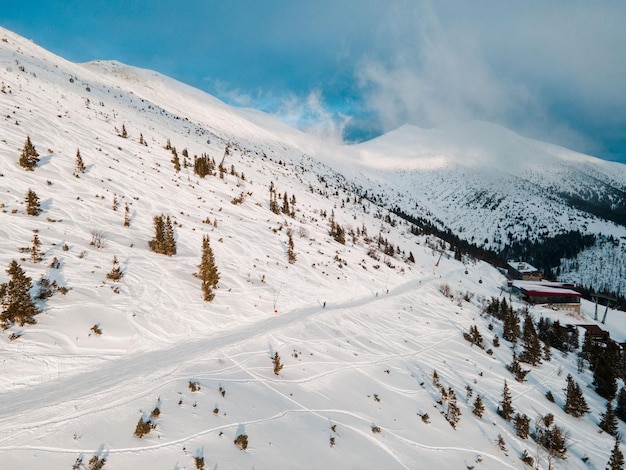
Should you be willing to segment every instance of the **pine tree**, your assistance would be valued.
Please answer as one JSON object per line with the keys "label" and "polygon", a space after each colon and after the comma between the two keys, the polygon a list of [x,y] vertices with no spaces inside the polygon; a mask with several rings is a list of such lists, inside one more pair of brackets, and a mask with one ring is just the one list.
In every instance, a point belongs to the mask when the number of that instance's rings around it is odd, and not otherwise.
{"label": "pine tree", "polygon": [[129,227],[130,225],[130,209],[128,203],[126,203],[125,206],[124,220],[124,224],[122,224],[126,227]]}
{"label": "pine tree", "polygon": [[120,134],[120,137],[125,138],[128,136],[127,131],[124,124],[122,126],[122,130]]}
{"label": "pine tree", "polygon": [[606,408],[606,412],[601,415],[601,420],[599,426],[602,430],[613,436],[617,435],[618,427],[618,421],[613,409],[612,402],[607,400]]}
{"label": "pine tree", "polygon": [[564,460],[566,458],[567,448],[567,436],[563,429],[556,425],[552,426],[553,419],[553,415],[549,414],[542,419],[536,421],[535,441],[544,448],[548,454],[548,468],[553,468],[552,464],[555,458]]}
{"label": "pine tree", "polygon": [[39,198],[36,194],[32,189],[28,189],[25,199],[26,207],[26,214],[33,216],[38,216],[42,211]]}
{"label": "pine tree", "polygon": [[626,422],[626,387],[622,387],[619,392],[617,397],[617,401],[615,411],[616,416],[621,420]]}
{"label": "pine tree", "polygon": [[32,245],[31,250],[31,260],[33,263],[37,263],[43,260],[42,255],[40,251],[41,243],[40,241],[37,233],[34,233]]}
{"label": "pine tree", "polygon": [[525,440],[528,436],[530,427],[530,418],[524,414],[521,416],[519,413],[515,415],[514,424],[517,436]]}
{"label": "pine tree", "polygon": [[176,149],[172,149],[173,159],[172,157],[171,163],[175,164],[174,165],[175,172],[180,172],[181,168],[180,161],[179,157],[176,151]]}
{"label": "pine tree", "polygon": [[543,352],[543,359],[548,362],[550,362],[552,358],[551,346],[550,345],[549,341],[545,341],[544,343]]}
{"label": "pine tree", "polygon": [[18,323],[22,326],[25,324],[32,324],[36,323],[35,316],[40,312],[33,301],[30,292],[32,287],[31,278],[26,276],[20,265],[14,259],[10,264],[6,272],[10,277],[9,281],[0,285],[0,300],[3,310],[0,316],[0,326],[4,329],[8,328],[14,323]]}
{"label": "pine tree", "polygon": [[215,295],[213,291],[217,287],[220,277],[216,266],[213,252],[210,244],[208,235],[204,235],[202,243],[202,254],[201,263],[198,267],[199,271],[194,275],[202,281],[203,300],[208,302],[212,301]]}
{"label": "pine tree", "polygon": [[615,437],[615,441],[614,446],[612,450],[610,458],[607,464],[606,470],[623,470],[625,461],[624,460],[624,456],[620,449],[620,437],[618,433]]}
{"label": "pine tree", "polygon": [[564,407],[564,411],[574,417],[578,418],[589,412],[589,408],[587,404],[582,391],[579,386],[574,380],[570,373],[567,377],[567,385],[564,390],[566,393],[566,398]]}
{"label": "pine tree", "polygon": [[534,327],[532,317],[527,313],[524,320],[523,337],[523,351],[519,359],[534,366],[539,364],[541,362],[542,352],[541,343]]}
{"label": "pine tree", "polygon": [[165,229],[164,252],[167,256],[171,256],[175,255],[177,251],[176,246],[174,230],[172,224],[169,214],[165,220]]}
{"label": "pine tree", "polygon": [[82,159],[80,152],[81,151],[77,148],[75,165],[74,176],[79,177],[80,174],[84,174],[86,170],[86,168]]}
{"label": "pine tree", "polygon": [[168,256],[176,255],[176,246],[174,230],[169,216],[165,217],[162,215],[155,216],[153,220],[155,231],[155,235],[153,239],[148,242],[150,250],[160,254],[164,254]]}
{"label": "pine tree", "polygon": [[498,434],[496,441],[496,444],[498,447],[502,452],[507,452],[505,440],[501,434]]}
{"label": "pine tree", "polygon": [[32,144],[29,135],[27,138],[18,162],[20,166],[28,171],[34,171],[39,161],[39,155],[35,148]]}
{"label": "pine tree", "polygon": [[281,210],[283,214],[290,215],[290,208],[287,193],[286,191],[283,196],[283,203],[282,208]]}
{"label": "pine tree", "polygon": [[457,400],[456,395],[453,389],[449,387],[447,393],[448,408],[446,413],[445,418],[455,430],[457,425],[460,420],[461,413],[460,409],[457,404]]}
{"label": "pine tree", "polygon": [[510,421],[512,418],[515,411],[512,405],[512,401],[508,385],[506,380],[504,380],[504,385],[502,395],[502,399],[500,403],[500,408],[499,413],[505,420]]}
{"label": "pine tree", "polygon": [[[503,315],[504,328],[503,333],[503,339],[504,339],[515,344],[517,341],[520,335],[519,317],[516,313],[506,307],[506,301],[504,298],[501,304],[501,310]],[[504,310],[502,310],[503,304],[504,306]]]}
{"label": "pine tree", "polygon": [[594,383],[596,391],[599,395],[609,400],[613,399],[615,397],[617,390],[617,379],[619,376],[619,359],[618,354],[615,350],[608,348],[597,353],[594,370]]}
{"label": "pine tree", "polygon": [[526,370],[521,367],[517,354],[514,351],[512,362],[507,368],[515,377],[516,381],[520,382],[524,382],[526,376],[531,370]]}
{"label": "pine tree", "polygon": [[163,214],[153,217],[153,221],[155,232],[154,238],[149,242],[149,246],[152,251],[160,254],[164,253],[165,235],[165,227],[164,223]]}
{"label": "pine tree", "polygon": [[113,261],[113,266],[111,272],[106,275],[107,279],[114,281],[118,281],[122,278],[124,274],[120,267],[119,263],[116,256],[114,256]]}
{"label": "pine tree", "polygon": [[474,400],[473,407],[473,411],[472,409],[473,414],[477,416],[478,418],[482,418],[483,412],[484,414],[484,408],[485,408],[480,395],[477,395],[476,399]]}
{"label": "pine tree", "polygon": [[289,228],[287,232],[288,238],[288,260],[290,264],[291,264],[295,263],[296,259],[296,255],[294,249],[293,235],[293,231]]}
{"label": "pine tree", "polygon": [[281,359],[277,351],[275,354],[272,359],[273,364],[274,366],[273,370],[274,374],[278,376],[283,367],[281,363]]}
{"label": "pine tree", "polygon": [[273,182],[270,182],[269,195],[270,193],[270,202],[269,207],[272,212],[276,214],[280,214],[280,209],[279,205],[277,201],[277,197],[276,190],[274,186]]}

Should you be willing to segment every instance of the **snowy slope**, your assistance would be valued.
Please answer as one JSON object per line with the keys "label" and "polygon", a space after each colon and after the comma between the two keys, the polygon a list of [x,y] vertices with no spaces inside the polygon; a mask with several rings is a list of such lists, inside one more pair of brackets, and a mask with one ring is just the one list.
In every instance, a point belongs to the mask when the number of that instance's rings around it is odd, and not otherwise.
{"label": "snowy slope", "polygon": [[[378,174],[389,199],[406,189],[394,166],[363,161],[360,149],[326,145],[256,112],[235,110],[202,93],[154,73],[114,63],[72,64],[7,31],[0,30],[1,139],[0,144],[0,282],[7,281],[6,267],[15,258],[35,283],[44,276],[69,290],[41,302],[36,325],[13,326],[0,335],[0,468],[71,468],[78,458],[106,457],[106,468],[196,468],[195,457],[203,457],[206,468],[505,468],[526,468],[518,457],[525,450],[536,457],[536,444],[516,437],[513,426],[495,414],[504,380],[509,381],[515,408],[533,418],[551,412],[571,436],[565,468],[603,467],[614,441],[596,427],[605,401],[583,386],[592,413],[578,420],[562,412],[565,376],[571,372],[582,386],[592,384],[591,372],[577,373],[574,357],[555,356],[532,370],[527,383],[516,383],[506,369],[513,352],[505,342],[490,355],[465,341],[462,334],[476,324],[489,346],[503,327],[481,314],[486,298],[501,295],[502,275],[487,264],[474,260],[454,261],[447,250],[436,267],[443,244],[436,238],[410,235],[408,224],[349,190],[353,187],[365,188]],[[197,177],[191,167],[175,172],[171,151],[164,148],[168,138],[181,156],[207,153],[219,162],[230,145],[224,164],[239,175]],[[196,273],[204,234],[209,235],[221,278],[214,302],[203,302]],[[177,255],[169,257],[148,251],[154,215],[169,214],[175,223]],[[440,396],[431,379],[433,369],[457,395],[462,416],[455,430],[443,417]],[[269,211],[269,184],[295,198],[295,217]],[[28,135],[42,158],[34,172],[25,171],[16,162]],[[137,422],[159,407],[155,428],[141,440],[133,435]],[[43,213],[35,217],[25,214],[24,196],[30,187],[40,197]],[[582,317],[534,310],[573,323],[592,323],[593,305],[584,304]],[[466,386],[483,397],[487,409],[481,420],[472,414]],[[35,229],[42,243],[43,261],[35,263],[21,249],[31,246]],[[347,230],[345,246],[329,236],[331,216]],[[610,311],[609,326],[616,339],[626,336],[616,311]],[[115,255],[125,274],[118,283],[107,279]],[[292,230],[297,261],[288,263],[288,229]],[[88,169],[73,177],[77,147]],[[242,452],[232,441],[243,432],[249,436],[248,450]],[[376,241],[380,237],[395,246],[395,254],[384,254]],[[284,368],[275,376],[271,358],[278,351]],[[505,437],[507,452],[495,445],[498,434]],[[129,205],[130,227],[123,226],[125,205]],[[547,390],[554,392],[556,404],[544,399]],[[103,240],[100,248],[91,244],[94,238]],[[448,285],[454,298],[442,294]],[[429,413],[429,425],[419,416]]]}

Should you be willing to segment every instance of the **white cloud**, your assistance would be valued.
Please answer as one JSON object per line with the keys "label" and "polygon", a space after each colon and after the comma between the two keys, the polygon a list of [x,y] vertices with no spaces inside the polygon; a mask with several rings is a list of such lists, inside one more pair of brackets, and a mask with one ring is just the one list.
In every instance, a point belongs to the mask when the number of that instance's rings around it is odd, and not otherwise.
{"label": "white cloud", "polygon": [[336,142],[342,142],[345,128],[350,119],[350,117],[331,111],[325,103],[319,90],[313,90],[304,99],[292,94],[284,98],[278,108],[274,113],[283,121],[304,131],[324,139]]}
{"label": "white cloud", "polygon": [[536,137],[590,149],[594,147],[589,118],[623,123],[626,118],[626,95],[623,91],[626,80],[626,27],[626,5],[608,1],[605,5],[575,0],[571,3],[555,2],[531,6],[526,3],[510,2],[486,2],[480,1],[460,4],[453,2],[395,2],[375,33],[381,38],[378,47],[358,64],[356,72],[367,105],[379,119],[381,127],[386,131],[408,122],[423,127],[435,127],[451,121],[477,119],[496,122]]}

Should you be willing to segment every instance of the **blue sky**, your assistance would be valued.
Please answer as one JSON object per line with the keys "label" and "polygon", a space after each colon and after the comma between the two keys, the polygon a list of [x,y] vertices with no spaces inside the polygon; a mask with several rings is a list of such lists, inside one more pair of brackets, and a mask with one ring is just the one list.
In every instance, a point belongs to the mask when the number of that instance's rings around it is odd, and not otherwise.
{"label": "blue sky", "polygon": [[228,0],[124,0],[30,0],[8,2],[0,12],[1,25],[76,63],[107,58],[158,71],[202,89],[231,104],[254,107],[272,113],[310,132],[351,141],[372,137],[406,123],[432,128],[457,120],[479,119],[500,123],[520,133],[607,159],[626,161],[626,2],[622,0],[590,1],[430,0]]}

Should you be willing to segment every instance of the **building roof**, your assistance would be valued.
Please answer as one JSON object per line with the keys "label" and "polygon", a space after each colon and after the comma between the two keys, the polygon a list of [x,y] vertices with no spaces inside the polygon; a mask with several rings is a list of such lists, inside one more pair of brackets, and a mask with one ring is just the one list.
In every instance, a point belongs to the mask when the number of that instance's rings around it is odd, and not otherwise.
{"label": "building roof", "polygon": [[507,263],[509,266],[520,273],[534,273],[539,271],[536,268],[529,264],[525,262],[521,261],[508,260]]}
{"label": "building roof", "polygon": [[609,335],[609,332],[606,331],[601,328],[597,325],[591,324],[584,324],[579,325],[575,325],[586,330],[591,334],[600,336],[601,335]]}
{"label": "building roof", "polygon": [[528,289],[532,289],[538,286],[543,287],[561,288],[570,289],[577,287],[574,283],[563,282],[543,280],[538,281],[522,280],[510,280],[507,285],[520,289],[524,288]]}
{"label": "building roof", "polygon": [[520,287],[521,292],[526,295],[536,297],[542,296],[543,297],[582,297],[582,294],[578,292],[571,289],[536,285],[531,287]]}

